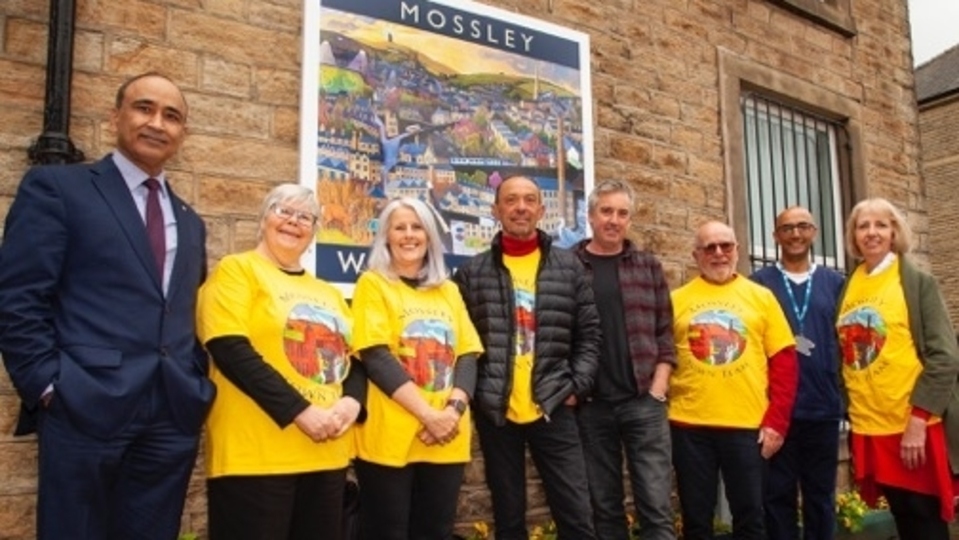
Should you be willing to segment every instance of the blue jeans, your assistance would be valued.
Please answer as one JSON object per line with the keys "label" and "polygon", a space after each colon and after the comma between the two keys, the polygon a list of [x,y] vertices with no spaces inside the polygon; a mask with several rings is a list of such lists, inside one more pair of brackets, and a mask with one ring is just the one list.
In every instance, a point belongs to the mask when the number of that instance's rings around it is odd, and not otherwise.
{"label": "blue jeans", "polygon": [[596,400],[585,403],[579,410],[578,419],[584,447],[596,533],[602,540],[628,540],[629,535],[624,507],[623,464],[624,451],[638,520],[643,540],[675,540],[671,495],[672,476],[670,436],[666,405],[645,394],[640,397],[616,404]]}
{"label": "blue jeans", "polygon": [[526,510],[526,462],[525,451],[527,446],[542,481],[551,515],[556,524],[559,540],[597,540],[592,523],[583,451],[573,409],[561,405],[549,419],[543,418],[528,424],[517,424],[509,421],[503,426],[496,426],[481,413],[473,415],[484,459],[486,479],[492,498],[496,540],[528,540],[525,518]]}
{"label": "blue jeans", "polygon": [[767,532],[770,540],[796,540],[800,538],[798,520],[799,505],[796,491],[801,491],[802,507],[802,536],[806,540],[832,539],[835,534],[835,495],[838,458],[839,420],[793,420],[783,446],[769,461],[769,471],[766,483],[765,514]]}
{"label": "blue jeans", "polygon": [[723,476],[726,496],[733,519],[733,538],[740,540],[765,540],[763,509],[763,490],[766,462],[761,456],[757,429],[739,429],[673,425],[671,429],[673,448],[673,459],[682,514],[684,540],[710,540],[714,538],[713,525],[717,496],[719,473]]}

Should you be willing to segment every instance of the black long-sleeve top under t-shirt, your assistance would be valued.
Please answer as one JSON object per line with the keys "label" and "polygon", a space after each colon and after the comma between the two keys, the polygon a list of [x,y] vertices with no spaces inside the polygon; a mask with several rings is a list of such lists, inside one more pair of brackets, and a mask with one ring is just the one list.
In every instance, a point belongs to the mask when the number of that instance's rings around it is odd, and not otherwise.
{"label": "black long-sleeve top under t-shirt", "polygon": [[[377,345],[358,351],[359,356],[363,363],[369,380],[388,396],[392,396],[399,387],[412,380],[410,376],[386,345]],[[477,375],[476,354],[470,353],[458,357],[454,365],[453,386],[464,391],[471,402],[475,388]],[[402,281],[411,288],[417,288],[420,284],[420,280],[401,277]]]}
{"label": "black long-sleeve top under t-shirt", "polygon": [[[220,372],[233,384],[249,397],[280,427],[286,427],[310,405],[309,401],[293,388],[275,368],[266,362],[254,348],[247,336],[231,335],[218,337],[207,341],[206,346]],[[357,400],[361,406],[361,412],[357,419],[358,424],[365,420],[366,408],[367,377],[362,362],[351,361],[349,373],[343,383],[343,394]]]}

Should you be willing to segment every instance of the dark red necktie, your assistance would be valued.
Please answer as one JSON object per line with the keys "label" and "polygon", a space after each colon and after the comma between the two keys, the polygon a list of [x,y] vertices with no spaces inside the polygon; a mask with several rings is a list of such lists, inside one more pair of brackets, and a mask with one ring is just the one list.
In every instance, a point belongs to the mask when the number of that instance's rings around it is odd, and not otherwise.
{"label": "dark red necktie", "polygon": [[160,182],[156,179],[150,178],[143,182],[148,190],[148,194],[146,204],[146,229],[150,244],[151,249],[161,281],[163,279],[164,265],[166,254],[165,233],[164,221],[159,199]]}

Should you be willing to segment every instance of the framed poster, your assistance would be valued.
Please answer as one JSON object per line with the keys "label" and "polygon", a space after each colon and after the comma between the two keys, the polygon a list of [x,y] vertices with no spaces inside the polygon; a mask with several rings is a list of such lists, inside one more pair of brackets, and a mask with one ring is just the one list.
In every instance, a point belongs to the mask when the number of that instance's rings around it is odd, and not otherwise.
{"label": "framed poster", "polygon": [[542,189],[546,212],[539,226],[566,247],[586,235],[586,197],[593,184],[592,121],[588,35],[510,12],[462,0],[305,0],[300,182],[316,190],[322,209],[315,247],[303,263],[321,278],[339,285],[349,297],[378,225],[376,215],[389,198],[414,197],[427,203],[438,222],[450,267],[487,248],[498,227],[490,212],[496,187],[503,179],[519,174],[532,178]]}

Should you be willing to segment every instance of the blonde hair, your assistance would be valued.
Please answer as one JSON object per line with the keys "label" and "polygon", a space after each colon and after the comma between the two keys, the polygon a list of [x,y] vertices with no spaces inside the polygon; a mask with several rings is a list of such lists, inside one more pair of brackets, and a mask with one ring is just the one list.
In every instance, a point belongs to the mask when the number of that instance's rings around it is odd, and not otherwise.
{"label": "blonde hair", "polygon": [[882,215],[890,220],[893,231],[892,246],[892,251],[899,255],[904,255],[910,251],[912,234],[911,228],[904,214],[888,200],[880,197],[863,199],[853,207],[846,222],[845,231],[845,241],[847,253],[854,258],[862,260],[862,253],[856,244],[855,234],[857,221],[863,213],[871,212]]}

